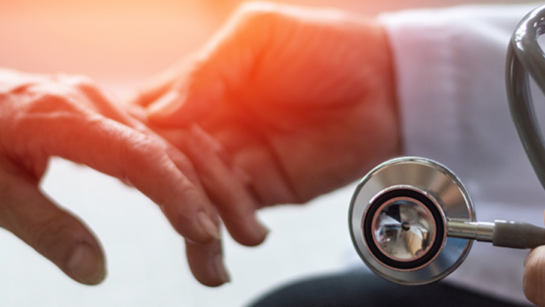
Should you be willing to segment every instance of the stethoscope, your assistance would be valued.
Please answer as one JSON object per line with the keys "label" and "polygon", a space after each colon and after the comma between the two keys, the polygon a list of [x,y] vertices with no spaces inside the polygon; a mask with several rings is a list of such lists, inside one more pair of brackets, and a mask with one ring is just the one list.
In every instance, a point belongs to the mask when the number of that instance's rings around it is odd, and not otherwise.
{"label": "stethoscope", "polygon": [[[370,269],[380,276],[396,283],[408,285],[418,285],[430,283],[444,278],[456,269],[467,256],[474,240],[490,242],[495,246],[514,248],[533,248],[545,244],[545,229],[521,222],[497,220],[493,223],[476,221],[475,209],[466,189],[458,177],[444,165],[426,158],[412,157],[401,157],[384,162],[373,169],[358,184],[351,201],[349,212],[349,225],[351,238],[356,249],[362,259]],[[545,94],[545,56],[536,39],[545,32],[545,5],[531,12],[520,22],[513,35],[508,48],[506,78],[508,100],[512,117],[526,152],[541,183],[545,189],[545,146],[533,108],[529,83],[529,73]]]}

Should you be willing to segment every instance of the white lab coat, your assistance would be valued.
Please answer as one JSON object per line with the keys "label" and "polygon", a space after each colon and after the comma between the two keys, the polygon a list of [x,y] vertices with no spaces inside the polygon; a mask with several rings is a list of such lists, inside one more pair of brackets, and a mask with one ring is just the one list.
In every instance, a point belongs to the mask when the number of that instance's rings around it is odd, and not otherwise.
{"label": "white lab coat", "polygon": [[[507,44],[514,29],[523,16],[540,4],[510,6],[468,6],[444,9],[421,10],[384,14],[379,17],[386,27],[392,48],[396,71],[398,100],[401,117],[405,154],[428,157],[446,165],[458,175],[467,187],[476,207],[478,220],[491,222],[495,219],[507,219],[524,221],[542,226],[545,206],[545,194],[536,177],[526,156],[510,117],[506,95],[504,76]],[[526,302],[522,289],[523,263],[527,251],[493,247],[488,243],[476,243],[465,262],[445,280],[479,291],[503,297],[515,301]],[[545,118],[545,112],[541,112],[541,117]]]}

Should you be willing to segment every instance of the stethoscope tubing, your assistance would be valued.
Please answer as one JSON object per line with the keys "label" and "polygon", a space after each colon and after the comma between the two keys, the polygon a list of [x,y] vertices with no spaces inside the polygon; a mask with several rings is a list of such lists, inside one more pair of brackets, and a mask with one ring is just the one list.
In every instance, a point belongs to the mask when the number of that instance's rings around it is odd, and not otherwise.
{"label": "stethoscope tubing", "polygon": [[545,32],[545,4],[533,10],[522,19],[512,36],[508,47],[506,67],[506,89],[511,115],[523,146],[541,184],[545,189],[545,144],[535,112],[530,89],[529,74],[535,81],[545,95],[545,56],[536,39]]}

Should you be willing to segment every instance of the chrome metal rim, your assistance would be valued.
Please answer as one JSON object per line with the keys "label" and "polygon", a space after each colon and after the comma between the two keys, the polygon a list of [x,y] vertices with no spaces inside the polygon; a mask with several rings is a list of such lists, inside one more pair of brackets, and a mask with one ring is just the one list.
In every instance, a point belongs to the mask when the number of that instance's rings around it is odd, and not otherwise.
{"label": "chrome metal rim", "polygon": [[[352,241],[359,255],[369,268],[381,277],[397,283],[408,285],[418,285],[430,283],[444,278],[457,268],[466,257],[472,245],[472,240],[453,238],[447,237],[447,221],[451,219],[471,221],[476,221],[474,208],[470,198],[464,186],[454,173],[442,165],[430,159],[415,157],[403,157],[386,161],[369,172],[358,185],[352,198],[349,211],[349,225]],[[390,265],[376,257],[376,252],[371,249],[372,240],[367,239],[363,231],[365,227],[364,222],[375,200],[383,194],[397,189],[407,189],[420,193],[429,199],[442,215],[436,218],[443,220],[437,224],[443,227],[441,237],[437,237],[439,247],[434,250],[432,255],[423,263],[399,267],[395,264]]]}

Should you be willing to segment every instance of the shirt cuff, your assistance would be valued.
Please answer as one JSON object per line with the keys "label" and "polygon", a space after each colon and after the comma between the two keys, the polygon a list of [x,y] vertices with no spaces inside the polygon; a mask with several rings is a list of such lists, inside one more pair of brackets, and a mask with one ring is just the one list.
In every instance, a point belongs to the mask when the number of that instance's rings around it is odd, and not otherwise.
{"label": "shirt cuff", "polygon": [[[505,100],[505,93],[503,75],[506,48],[510,35],[521,18],[536,5],[498,6],[482,6],[473,5],[442,9],[427,9],[383,14],[378,17],[386,28],[391,46],[396,74],[397,92],[405,154],[423,156],[457,165],[461,156],[465,156],[457,149],[465,143],[468,125],[478,127],[478,123],[468,122],[468,110],[478,108],[477,104],[485,105],[498,99]],[[474,85],[482,81],[493,86],[480,89]],[[483,101],[475,99],[483,90],[488,98]],[[489,71],[489,75],[480,73],[483,69]]]}

